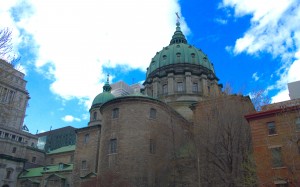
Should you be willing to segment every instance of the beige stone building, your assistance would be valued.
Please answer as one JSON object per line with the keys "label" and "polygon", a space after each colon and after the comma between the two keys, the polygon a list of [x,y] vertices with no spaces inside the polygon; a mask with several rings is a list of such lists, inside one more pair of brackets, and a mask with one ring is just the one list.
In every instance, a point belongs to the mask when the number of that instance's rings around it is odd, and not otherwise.
{"label": "beige stone building", "polygon": [[26,82],[24,79],[24,74],[15,69],[12,65],[3,60],[0,59],[0,148],[0,186],[8,187],[12,187],[16,186],[17,177],[22,170],[27,167],[33,167],[44,164],[44,152],[37,149],[36,147],[38,138],[26,131],[26,126],[23,125],[27,104],[29,99],[29,95],[26,89]]}
{"label": "beige stone building", "polygon": [[90,110],[90,121],[87,127],[76,130],[77,138],[74,162],[74,186],[134,186],[138,187],[147,186],[193,186],[198,183],[195,165],[195,149],[192,144],[193,112],[190,105],[214,97],[220,96],[222,85],[218,84],[218,79],[215,74],[213,66],[206,55],[200,50],[189,44],[180,29],[181,24],[177,23],[176,30],[169,45],[165,47],[153,57],[147,70],[146,79],[141,93],[127,94],[117,97],[111,93],[112,88],[107,80],[103,88],[103,92],[95,97]]}
{"label": "beige stone building", "polygon": [[[108,79],[103,87],[103,91],[94,98],[90,111],[90,120],[87,126],[76,130],[76,148],[70,149],[62,148],[64,151],[58,149],[46,154],[45,163],[42,167],[37,167],[24,170],[19,177],[18,185],[23,186],[36,186],[113,187],[163,187],[170,186],[179,187],[186,186],[190,187],[199,186],[222,186],[221,180],[226,180],[230,184],[236,185],[239,181],[233,180],[235,176],[228,171],[222,175],[214,175],[218,181],[213,183],[203,179],[210,175],[202,175],[220,171],[215,168],[204,164],[210,162],[213,155],[218,155],[221,160],[224,154],[231,155],[235,161],[230,166],[237,168],[234,172],[247,173],[240,167],[245,158],[245,153],[250,150],[250,144],[242,144],[248,140],[250,134],[246,126],[243,115],[253,108],[249,98],[240,96],[226,96],[221,91],[222,87],[219,83],[212,64],[204,53],[188,43],[180,28],[181,24],[177,23],[175,32],[169,44],[160,51],[151,59],[143,86],[139,85],[129,86],[123,82],[115,83],[116,92],[114,96]],[[208,139],[201,140],[202,136],[207,138],[206,127],[211,125],[212,128],[218,130],[218,126],[226,125],[232,129],[242,131],[234,131],[239,137],[240,144],[232,148],[232,152],[219,151],[218,146],[221,140],[213,142],[211,155],[204,154],[208,149],[201,149]],[[215,135],[215,131],[211,131],[215,137],[229,136],[220,131]],[[218,109],[223,116],[216,116],[216,106],[222,106]],[[239,119],[230,125],[225,122],[229,119]],[[225,111],[231,111],[231,113],[221,113]],[[245,136],[245,140],[240,136]]]}

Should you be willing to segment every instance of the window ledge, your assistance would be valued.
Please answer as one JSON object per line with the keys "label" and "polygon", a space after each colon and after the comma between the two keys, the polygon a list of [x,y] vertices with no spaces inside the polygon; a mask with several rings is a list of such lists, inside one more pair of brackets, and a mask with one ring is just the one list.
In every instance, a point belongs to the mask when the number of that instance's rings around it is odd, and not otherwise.
{"label": "window ledge", "polygon": [[286,169],[286,167],[284,166],[280,166],[278,167],[272,167],[273,170],[280,169]]}
{"label": "window ledge", "polygon": [[277,136],[279,135],[277,134],[272,134],[270,135],[269,133],[268,137]]}

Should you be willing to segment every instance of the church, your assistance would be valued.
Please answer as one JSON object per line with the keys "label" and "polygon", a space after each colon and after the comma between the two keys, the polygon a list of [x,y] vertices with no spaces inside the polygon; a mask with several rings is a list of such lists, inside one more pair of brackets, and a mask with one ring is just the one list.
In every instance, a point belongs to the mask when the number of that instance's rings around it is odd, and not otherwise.
{"label": "church", "polygon": [[[90,109],[90,121],[87,127],[76,130],[77,138],[75,153],[73,174],[74,186],[92,186],[96,184],[100,186],[135,186],[140,187],[145,186],[198,186],[198,170],[195,155],[196,150],[193,142],[195,138],[195,123],[203,121],[203,119],[195,118],[195,114],[203,111],[197,111],[197,103],[221,97],[222,93],[222,85],[218,83],[218,79],[215,73],[213,65],[205,54],[200,50],[188,43],[180,28],[181,23],[177,22],[175,31],[168,46],[164,47],[152,58],[146,73],[146,78],[140,93],[136,93],[119,97],[115,97],[111,92],[111,88],[108,78],[103,88],[103,92],[96,96]],[[253,108],[249,98],[239,97],[236,105],[245,105],[248,111]],[[248,139],[251,134],[245,134]],[[230,99],[235,102],[235,98]]]}
{"label": "church", "polygon": [[[137,92],[116,97],[111,93],[112,89],[108,77],[101,93],[94,98],[90,111],[90,120],[87,126],[76,130],[76,141],[75,146],[67,146],[45,154],[45,163],[43,167],[26,169],[19,175],[18,182],[19,186],[44,186],[51,187],[63,186],[86,187],[90,186],[147,187],[187,186],[229,186],[238,179],[242,179],[245,172],[240,166],[245,159],[245,154],[251,149],[250,130],[244,115],[254,110],[250,98],[239,95],[228,95],[222,91],[222,85],[218,83],[219,80],[215,73],[214,67],[205,53],[201,50],[189,44],[181,30],[179,21],[177,22],[175,31],[168,45],[154,55],[147,69],[145,81],[142,88]],[[234,154],[232,160],[226,165],[229,153],[224,154],[224,147],[230,144]],[[237,139],[228,140],[231,136],[222,132],[230,132],[239,135]],[[221,170],[230,174],[218,174],[220,161],[223,165]],[[233,128],[231,123],[239,124]],[[219,155],[218,159],[213,159],[215,155]]]}

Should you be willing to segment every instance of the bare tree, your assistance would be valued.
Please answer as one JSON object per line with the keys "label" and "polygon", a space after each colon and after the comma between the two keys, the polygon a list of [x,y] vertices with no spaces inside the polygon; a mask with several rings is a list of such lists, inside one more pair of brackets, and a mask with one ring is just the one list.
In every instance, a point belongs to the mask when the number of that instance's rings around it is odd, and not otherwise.
{"label": "bare tree", "polygon": [[238,95],[225,95],[199,103],[194,108],[194,139],[197,152],[197,156],[199,160],[198,168],[199,176],[199,186],[225,186],[229,187],[244,186],[255,186],[256,184],[255,166],[250,157],[252,150],[251,135],[249,126],[244,118],[244,115],[254,110],[253,106],[249,98]]}
{"label": "bare tree", "polygon": [[251,93],[251,99],[256,111],[261,111],[263,106],[267,105],[271,103],[271,99],[267,96],[265,91],[263,90],[257,90],[259,91],[255,91]]}
{"label": "bare tree", "polygon": [[4,29],[0,29],[0,58],[2,58],[9,54],[12,50],[12,45],[11,41],[12,39],[11,34],[12,36],[12,31],[8,28],[2,28]]}

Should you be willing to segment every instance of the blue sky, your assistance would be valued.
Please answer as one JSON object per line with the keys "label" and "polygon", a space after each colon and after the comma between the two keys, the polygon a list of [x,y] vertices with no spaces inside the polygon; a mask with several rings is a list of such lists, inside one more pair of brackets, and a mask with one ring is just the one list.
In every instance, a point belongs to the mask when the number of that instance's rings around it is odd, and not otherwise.
{"label": "blue sky", "polygon": [[40,132],[58,128],[69,125],[79,128],[87,125],[89,115],[88,110],[94,97],[101,92],[107,73],[111,75],[112,83],[122,79],[129,84],[145,80],[145,71],[153,56],[164,47],[168,45],[175,28],[176,19],[175,12],[179,12],[181,25],[189,43],[203,50],[214,64],[217,77],[223,85],[230,84],[234,91],[248,95],[261,89],[274,103],[289,99],[286,83],[300,80],[300,2],[296,0],[228,0],[197,1],[187,0],[178,1],[174,0],[132,0],[128,1],[108,0],[78,0],[74,1],[64,0],[1,0],[0,5],[0,27],[10,27],[13,31],[14,53],[22,57],[17,67],[26,74],[27,88],[31,98],[29,102],[25,123],[32,133]]}

